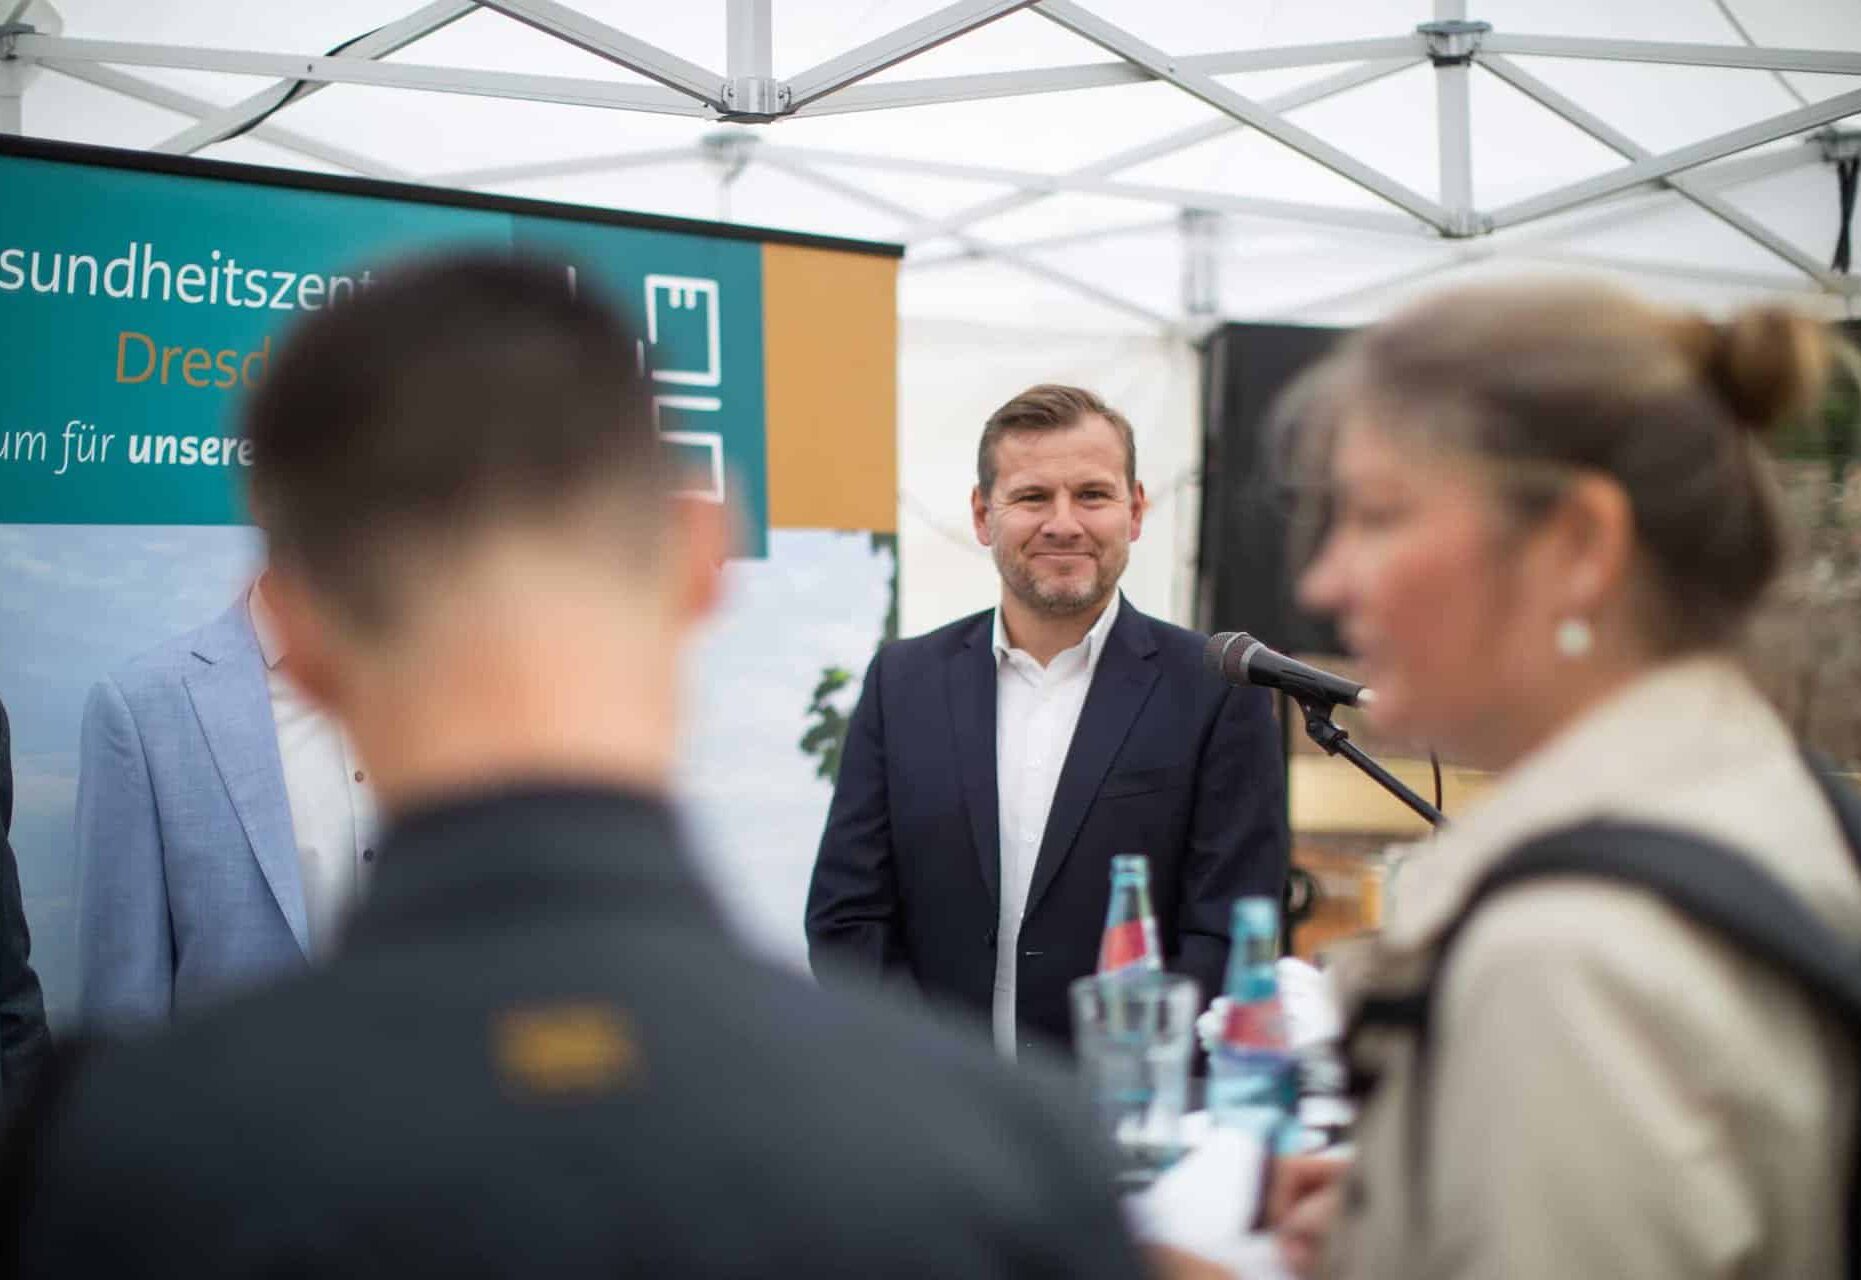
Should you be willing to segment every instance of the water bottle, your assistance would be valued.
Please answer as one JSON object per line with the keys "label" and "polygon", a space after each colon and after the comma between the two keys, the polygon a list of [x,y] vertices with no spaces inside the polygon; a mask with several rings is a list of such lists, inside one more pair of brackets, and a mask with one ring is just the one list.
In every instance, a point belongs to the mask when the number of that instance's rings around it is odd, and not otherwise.
{"label": "water bottle", "polygon": [[1098,974],[1105,975],[1133,972],[1161,972],[1162,958],[1149,888],[1148,863],[1144,855],[1124,854],[1112,858],[1110,899],[1098,962]]}
{"label": "water bottle", "polygon": [[1247,897],[1235,902],[1231,951],[1226,981],[1227,1013],[1220,1040],[1210,1056],[1207,1092],[1209,1109],[1215,1123],[1248,1130],[1267,1150],[1288,1151],[1297,1143],[1298,1059],[1289,1048],[1277,980],[1279,903],[1270,897]]}

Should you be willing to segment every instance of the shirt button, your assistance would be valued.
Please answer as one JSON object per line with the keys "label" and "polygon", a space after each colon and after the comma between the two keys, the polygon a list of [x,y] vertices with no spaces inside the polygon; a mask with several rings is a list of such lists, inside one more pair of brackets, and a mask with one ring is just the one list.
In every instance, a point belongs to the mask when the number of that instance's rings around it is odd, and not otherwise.
{"label": "shirt button", "polygon": [[365,863],[372,863],[375,859],[376,855],[374,849],[370,848],[364,850],[362,856]]}
{"label": "shirt button", "polygon": [[365,772],[361,770],[357,770],[354,774],[354,782],[361,783],[365,781]]}

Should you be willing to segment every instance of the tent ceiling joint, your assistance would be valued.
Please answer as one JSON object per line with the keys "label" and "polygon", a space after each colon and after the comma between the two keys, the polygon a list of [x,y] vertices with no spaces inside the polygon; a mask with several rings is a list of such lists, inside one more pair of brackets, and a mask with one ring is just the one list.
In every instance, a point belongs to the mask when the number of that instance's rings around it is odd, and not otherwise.
{"label": "tent ceiling joint", "polygon": [[1831,127],[1814,133],[1808,141],[1819,147],[1824,161],[1831,164],[1861,157],[1861,130],[1844,130]]}
{"label": "tent ceiling joint", "polygon": [[1493,30],[1492,25],[1486,21],[1446,20],[1418,24],[1417,31],[1426,41],[1430,61],[1435,67],[1464,66],[1471,62],[1479,53],[1484,37]]}
{"label": "tent ceiling joint", "polygon": [[720,111],[722,120],[738,123],[759,123],[771,121],[792,111],[792,92],[789,85],[767,76],[741,76],[725,80],[721,92]]}

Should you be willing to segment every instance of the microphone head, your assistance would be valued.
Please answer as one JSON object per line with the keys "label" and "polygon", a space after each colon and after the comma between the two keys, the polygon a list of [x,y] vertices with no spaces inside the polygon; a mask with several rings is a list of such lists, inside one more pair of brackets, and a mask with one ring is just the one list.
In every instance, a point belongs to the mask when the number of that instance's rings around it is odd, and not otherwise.
{"label": "microphone head", "polygon": [[1203,657],[1205,669],[1212,674],[1219,675],[1221,671],[1221,660],[1227,644],[1233,637],[1233,633],[1215,633],[1206,640]]}
{"label": "microphone head", "polygon": [[1253,637],[1244,632],[1221,632],[1211,636],[1205,647],[1204,658],[1205,666],[1210,672],[1231,682],[1241,682],[1247,679],[1239,661],[1255,643]]}

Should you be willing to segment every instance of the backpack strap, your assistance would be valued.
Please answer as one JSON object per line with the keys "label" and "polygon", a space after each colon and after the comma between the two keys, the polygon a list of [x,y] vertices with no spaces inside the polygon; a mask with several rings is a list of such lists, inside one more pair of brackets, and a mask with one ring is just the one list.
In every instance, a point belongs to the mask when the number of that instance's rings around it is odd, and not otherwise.
{"label": "backpack strap", "polygon": [[1529,842],[1493,868],[1477,887],[1437,949],[1436,978],[1455,937],[1485,900],[1521,882],[1565,875],[1611,880],[1645,890],[1691,921],[1709,928],[1744,952],[1763,960],[1797,980],[1816,1000],[1861,1029],[1861,949],[1836,933],[1793,892],[1754,862],[1712,839],[1665,828],[1629,823],[1593,822],[1559,831]]}
{"label": "backpack strap", "polygon": [[[1347,1055],[1360,1032],[1377,1029],[1407,1029],[1414,1037],[1411,1131],[1412,1175],[1419,1182],[1428,1166],[1428,1076],[1436,1014],[1436,992],[1457,940],[1481,904],[1518,884],[1555,877],[1583,877],[1611,881],[1648,892],[1684,916],[1795,980],[1817,1002],[1861,1036],[1861,950],[1830,928],[1796,894],[1754,862],[1709,837],[1649,824],[1596,820],[1551,832],[1515,849],[1486,873],[1439,937],[1421,987],[1364,1001],[1346,1034]],[[1861,799],[1823,759],[1808,755],[1806,763],[1836,817],[1857,866],[1861,868]],[[1861,1276],[1861,1177],[1850,1177],[1850,1275]],[[1353,1068],[1353,1083],[1375,1082]]]}

